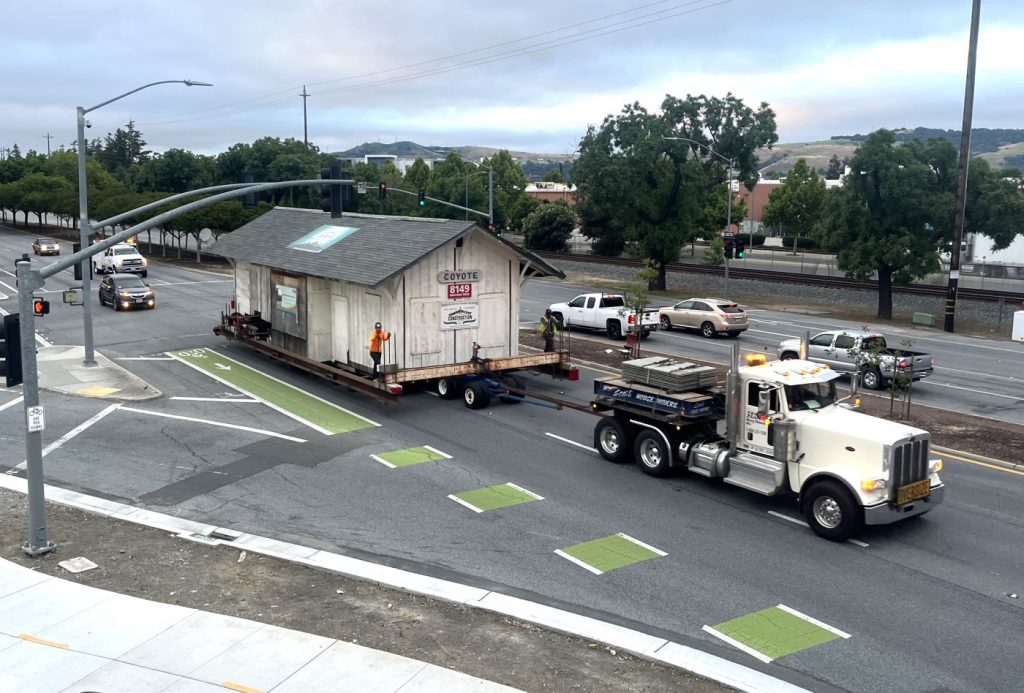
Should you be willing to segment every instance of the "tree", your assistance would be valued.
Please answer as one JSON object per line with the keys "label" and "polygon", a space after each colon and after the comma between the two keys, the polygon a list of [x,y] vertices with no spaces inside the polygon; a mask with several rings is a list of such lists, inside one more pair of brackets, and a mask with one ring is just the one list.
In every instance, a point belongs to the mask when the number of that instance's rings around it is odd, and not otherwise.
{"label": "tree", "polygon": [[553,203],[539,205],[526,219],[524,224],[525,234],[525,244],[528,249],[539,250],[564,251],[576,222],[576,216],[572,209],[563,201],[559,200]]}
{"label": "tree", "polygon": [[[628,312],[633,316],[635,325],[639,327],[643,325],[643,315],[647,310],[650,303],[650,285],[657,279],[658,269],[649,262],[636,272],[634,281],[623,284],[624,302]],[[634,336],[636,341],[626,340],[630,347],[632,358],[640,358],[640,347],[644,334],[642,329],[638,329]]]}
{"label": "tree", "polygon": [[151,152],[145,149],[146,143],[142,137],[142,133],[134,128],[134,122],[130,120],[125,129],[118,129],[112,134],[108,133],[102,151],[97,152],[97,157],[106,169],[113,174],[122,175],[134,164],[141,164],[150,157]]}
{"label": "tree", "polygon": [[830,180],[839,180],[844,172],[844,163],[840,161],[838,155],[833,154],[829,161],[828,167],[825,175],[825,179]]}
{"label": "tree", "polygon": [[[730,159],[739,178],[750,187],[756,182],[757,164],[756,149],[773,145],[777,140],[774,112],[763,102],[756,112],[745,106],[741,100],[728,93],[725,98],[689,96],[684,100],[669,95],[663,101],[660,114],[651,114],[638,103],[627,105],[619,116],[607,116],[600,127],[591,126],[580,142],[580,155],[573,167],[573,181],[577,187],[576,200],[583,234],[597,241],[596,246],[607,252],[628,245],[639,255],[652,260],[658,272],[650,288],[665,289],[667,263],[677,260],[682,244],[704,233],[714,223],[705,212],[715,187],[724,188]],[[692,142],[665,140],[665,136],[688,138]]]}
{"label": "tree", "polygon": [[552,168],[543,175],[542,181],[547,182],[551,182],[561,184],[565,184],[565,179],[561,169],[556,169]]}
{"label": "tree", "polygon": [[[531,200],[527,196],[525,191],[528,181],[522,166],[513,159],[509,151],[502,149],[490,157],[483,160],[482,165],[492,167],[494,184],[494,223],[497,228],[507,228],[513,223],[525,219],[524,210],[532,210]],[[483,196],[480,199],[481,209],[487,209],[487,175],[480,175],[476,183]]]}
{"label": "tree", "polygon": [[768,226],[781,225],[785,227],[787,234],[794,236],[794,253],[796,249],[796,238],[802,235],[809,235],[811,231],[820,221],[826,198],[826,188],[824,180],[801,157],[790,171],[784,182],[772,191],[762,220]]}
{"label": "tree", "polygon": [[850,160],[851,172],[842,188],[833,189],[828,197],[824,222],[817,233],[823,247],[836,253],[837,265],[850,276],[866,280],[877,274],[879,288],[877,318],[887,320],[892,319],[892,284],[926,276],[937,268],[939,247],[951,240],[957,152],[947,140],[932,139],[926,147],[917,140],[898,146],[894,133],[885,129],[871,133]]}

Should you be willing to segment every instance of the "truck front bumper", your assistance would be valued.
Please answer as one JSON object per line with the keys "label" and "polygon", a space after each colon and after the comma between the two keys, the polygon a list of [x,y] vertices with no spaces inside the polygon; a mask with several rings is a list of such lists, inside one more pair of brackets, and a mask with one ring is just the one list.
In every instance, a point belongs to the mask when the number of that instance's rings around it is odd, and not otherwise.
{"label": "truck front bumper", "polygon": [[943,483],[930,487],[930,492],[928,497],[908,503],[902,506],[898,506],[888,501],[864,507],[864,520],[866,525],[882,525],[896,522],[925,513],[943,502],[945,488]]}

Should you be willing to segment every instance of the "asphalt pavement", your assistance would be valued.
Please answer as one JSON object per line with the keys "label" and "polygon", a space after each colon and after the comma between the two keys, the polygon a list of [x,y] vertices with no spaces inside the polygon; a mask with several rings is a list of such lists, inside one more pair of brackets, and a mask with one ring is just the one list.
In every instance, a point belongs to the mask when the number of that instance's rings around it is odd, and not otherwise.
{"label": "asphalt pavement", "polygon": [[[352,690],[411,691],[415,690],[492,691],[513,689],[429,664],[311,634],[117,594],[42,575],[0,559],[0,691],[216,691],[338,691],[339,681],[353,682]],[[48,501],[206,541],[269,556],[512,617],[517,620],[595,641],[661,664],[678,667],[743,691],[785,692],[806,690],[745,666],[665,638],[505,594],[279,540],[200,523],[48,485],[45,493]],[[39,348],[39,386],[65,394],[130,402],[158,397],[159,391],[97,352],[97,367],[82,367],[83,348],[52,346]],[[27,494],[27,482],[18,475],[0,475],[0,487]]]}

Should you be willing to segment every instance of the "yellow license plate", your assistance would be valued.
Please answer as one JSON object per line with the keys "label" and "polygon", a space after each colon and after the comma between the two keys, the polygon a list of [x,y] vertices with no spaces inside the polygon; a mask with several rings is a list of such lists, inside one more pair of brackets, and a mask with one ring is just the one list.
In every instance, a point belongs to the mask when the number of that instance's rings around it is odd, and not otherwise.
{"label": "yellow license plate", "polygon": [[921,481],[899,487],[897,497],[897,504],[901,505],[930,496],[930,481],[927,479]]}

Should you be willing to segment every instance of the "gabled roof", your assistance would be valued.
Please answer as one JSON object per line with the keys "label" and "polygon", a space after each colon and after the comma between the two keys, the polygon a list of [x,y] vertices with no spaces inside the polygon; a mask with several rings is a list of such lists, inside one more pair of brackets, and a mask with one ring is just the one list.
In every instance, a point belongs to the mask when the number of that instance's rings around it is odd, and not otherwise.
{"label": "gabled roof", "polygon": [[336,218],[317,210],[278,207],[236,230],[223,235],[206,251],[232,259],[270,267],[300,275],[313,276],[368,286],[376,286],[404,270],[450,241],[474,233],[486,234],[496,243],[510,249],[530,264],[527,276],[555,276],[564,279],[564,274],[534,254],[487,233],[473,222],[456,220],[351,214]]}

